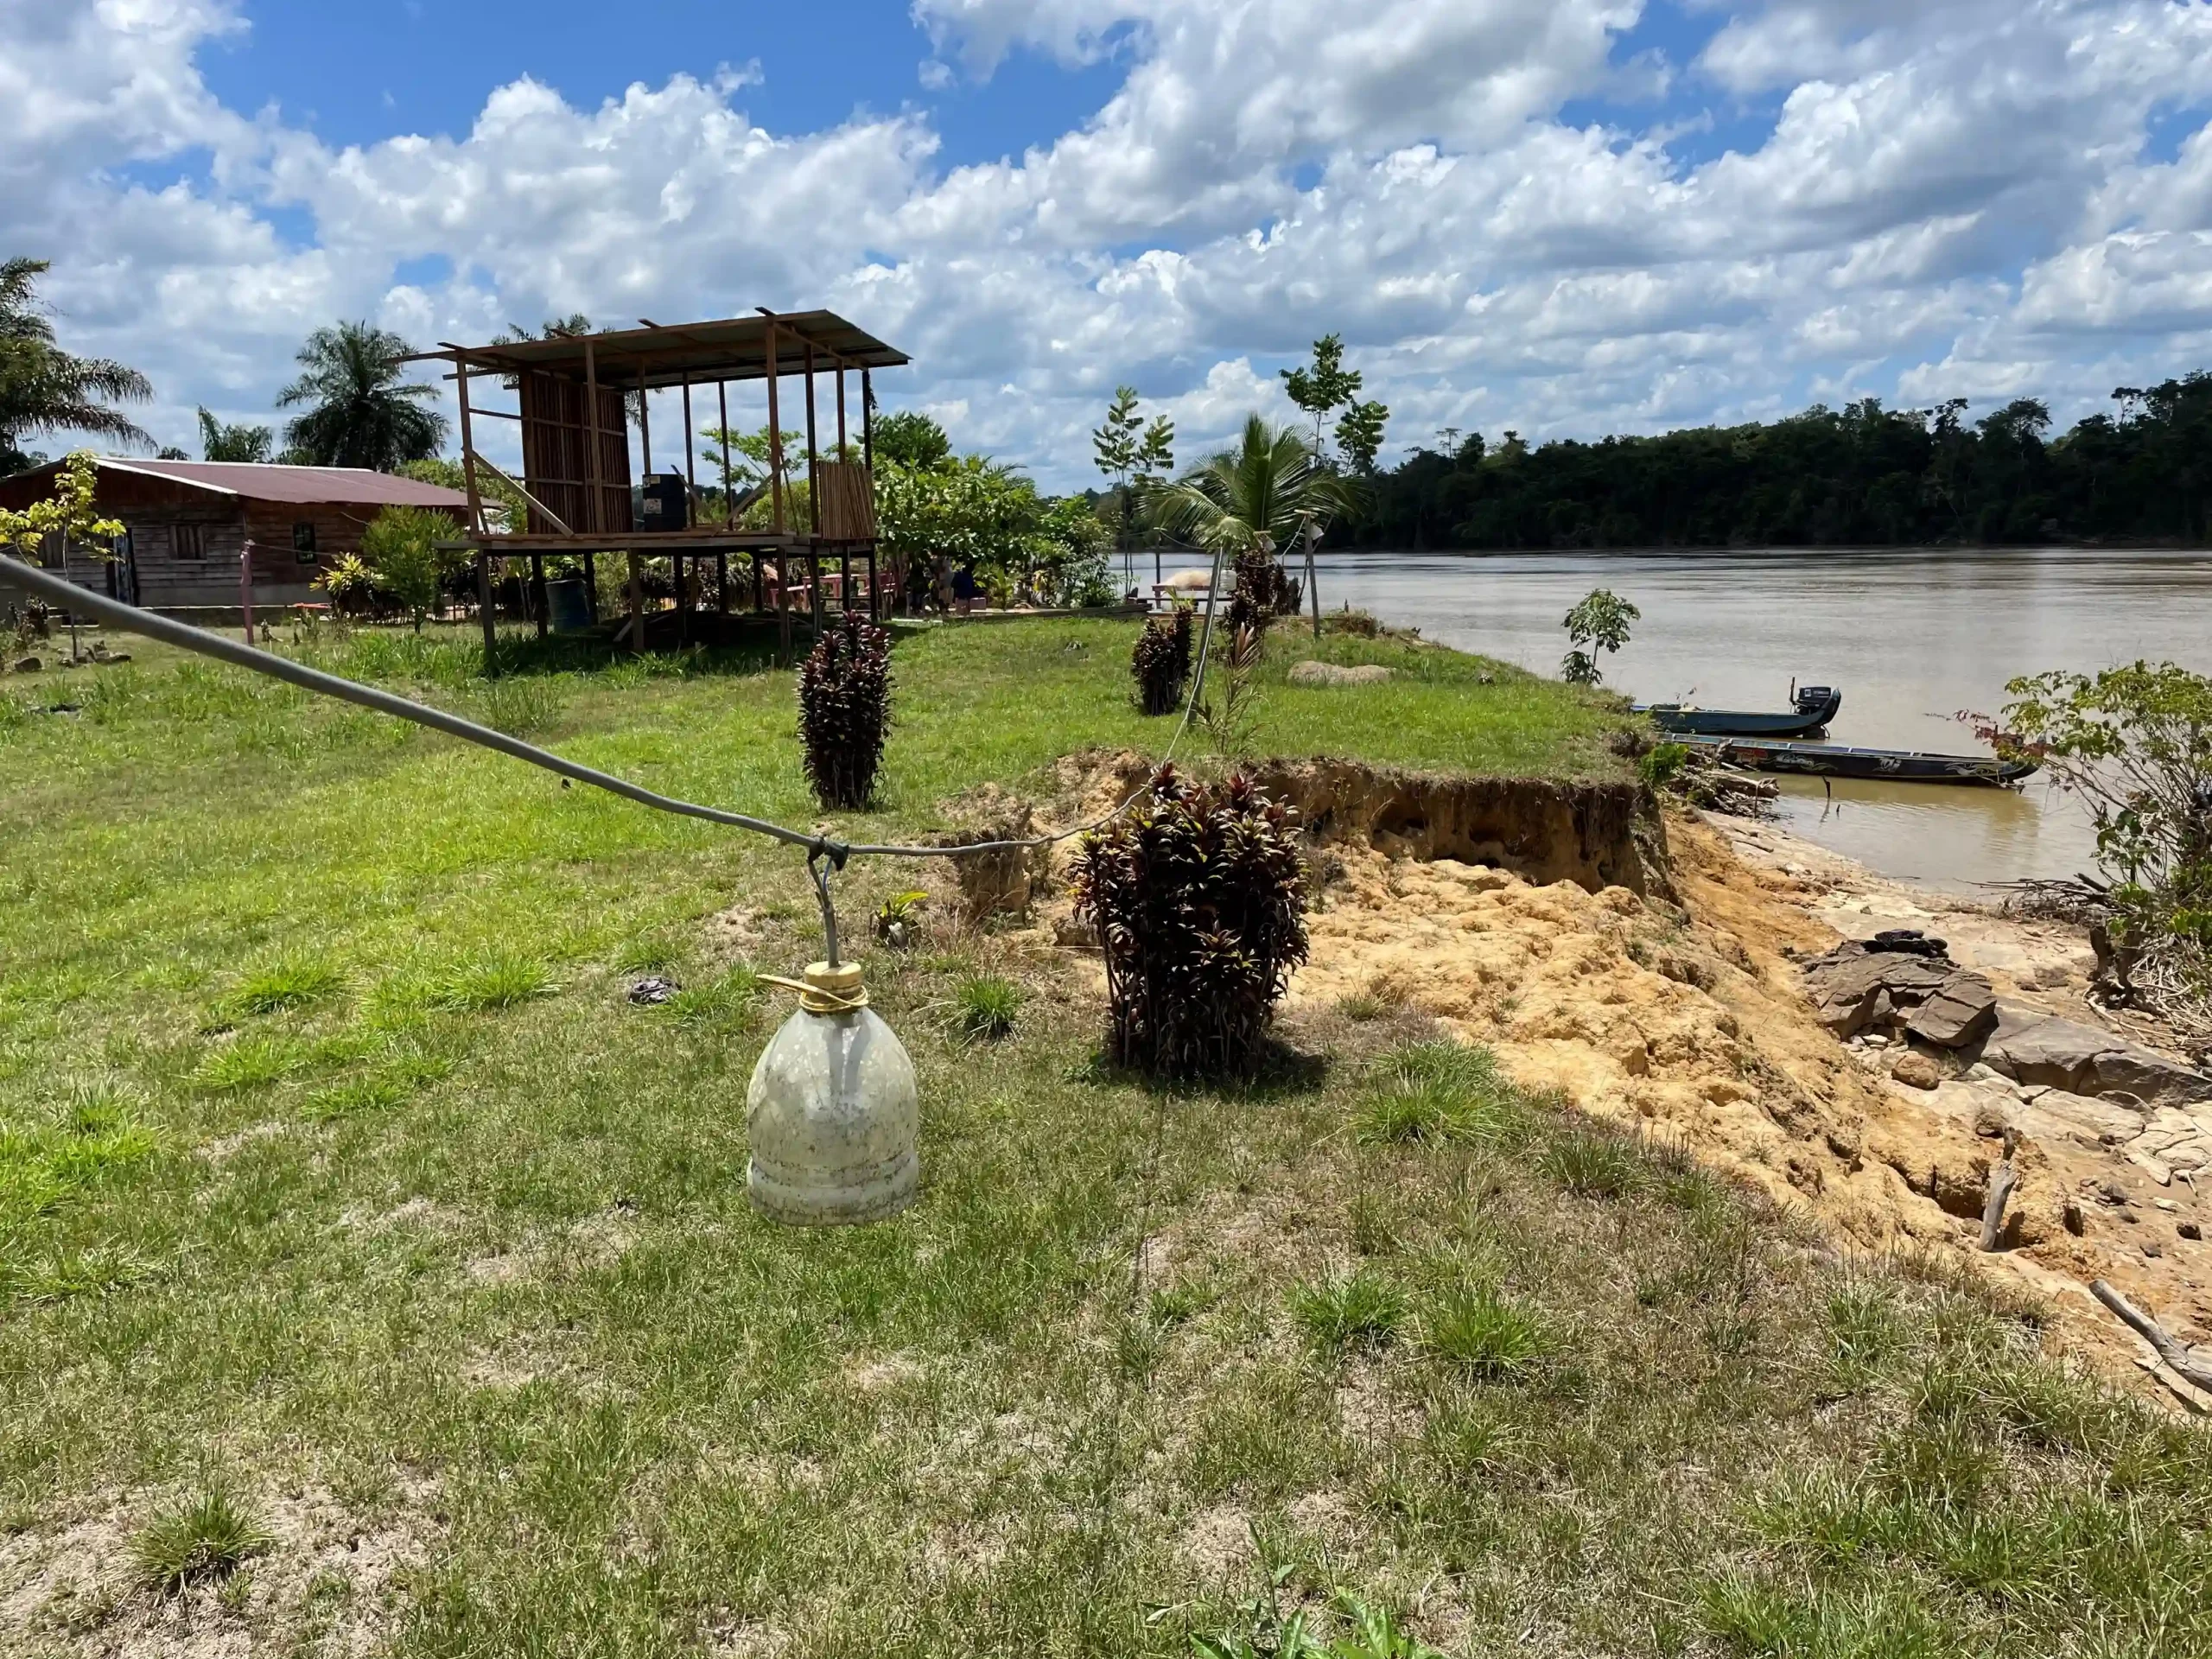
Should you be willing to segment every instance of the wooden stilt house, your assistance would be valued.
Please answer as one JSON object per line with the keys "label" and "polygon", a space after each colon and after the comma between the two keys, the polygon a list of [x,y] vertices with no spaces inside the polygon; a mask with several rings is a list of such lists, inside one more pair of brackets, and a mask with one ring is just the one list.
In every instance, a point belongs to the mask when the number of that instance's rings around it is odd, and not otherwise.
{"label": "wooden stilt house", "polygon": [[[474,346],[450,345],[420,357],[448,362],[459,391],[460,430],[469,499],[469,546],[477,559],[487,644],[493,636],[492,560],[526,556],[540,630],[545,629],[544,559],[554,555],[581,556],[596,593],[595,559],[606,554],[628,556],[626,597],[617,636],[632,648],[684,642],[709,626],[701,614],[732,615],[732,564],[743,585],[736,609],[776,613],[787,647],[799,605],[818,628],[828,609],[861,606],[880,617],[887,594],[879,568],[872,474],[872,371],[908,364],[908,357],[830,311],[772,314]],[[763,382],[769,443],[766,477],[741,490],[728,459],[702,482],[695,433],[706,419],[729,432],[732,385]],[[796,506],[782,433],[792,412],[785,383],[800,378],[808,487],[803,512]],[[495,534],[482,506],[493,474],[518,488],[527,505],[526,523]],[[520,477],[503,471],[479,447],[484,420],[519,424]],[[673,567],[674,612],[646,605],[643,563],[664,557]],[[681,442],[666,443],[657,467],[652,416],[657,400],[667,414],[671,391],[681,413]],[[479,399],[496,388],[512,389],[514,407],[494,407]],[[639,477],[633,480],[629,426],[636,421]]]}

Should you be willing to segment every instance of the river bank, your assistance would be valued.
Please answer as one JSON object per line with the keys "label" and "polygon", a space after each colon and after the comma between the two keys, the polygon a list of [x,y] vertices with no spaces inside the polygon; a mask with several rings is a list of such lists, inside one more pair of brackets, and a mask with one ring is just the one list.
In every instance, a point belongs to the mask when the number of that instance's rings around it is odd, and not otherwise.
{"label": "river bank", "polygon": [[[2212,1103],[2180,1098],[2144,1104],[2126,1090],[2079,1093],[1984,1064],[1981,1040],[1955,1051],[1875,1032],[1838,1035],[1808,998],[1807,966],[1843,944],[1900,928],[1940,937],[1957,969],[1986,976],[2006,1030],[2031,1025],[2050,1041],[2093,1031],[2194,1075],[2153,1025],[2117,1018],[2088,997],[2097,959],[2084,932],[1886,878],[1768,823],[1670,810],[1662,842],[1623,856],[1624,837],[1591,833],[1598,793],[1573,809],[1580,836],[1546,840],[1532,811],[1471,835],[1455,830],[1452,785],[1338,763],[1262,762],[1266,788],[1303,809],[1319,881],[1308,962],[1293,979],[1287,1014],[1297,1042],[1325,1048],[1344,1026],[1412,1014],[1495,1054],[1513,1079],[1742,1181],[1846,1252],[1916,1255],[1986,1275],[2046,1310],[2051,1344],[2127,1379],[2149,1351],[2089,1296],[2091,1281],[2107,1279],[2186,1344],[2212,1340],[2212,1212],[2196,1183],[2212,1177]],[[1121,753],[1064,761],[1053,821],[1089,812],[1141,778],[1142,758]],[[1084,948],[1070,915],[1063,871],[1039,882],[1041,938]],[[2017,1177],[1993,1252],[1980,1249],[1992,1168],[2007,1158]],[[2195,1409],[2212,1402],[2161,1367],[2157,1382]]]}

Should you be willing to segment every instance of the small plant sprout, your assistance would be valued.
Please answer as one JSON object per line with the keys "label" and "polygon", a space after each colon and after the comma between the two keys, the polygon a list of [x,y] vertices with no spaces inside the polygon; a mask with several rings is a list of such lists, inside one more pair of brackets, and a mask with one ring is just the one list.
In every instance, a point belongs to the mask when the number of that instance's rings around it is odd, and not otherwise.
{"label": "small plant sprout", "polygon": [[226,1488],[216,1484],[156,1515],[132,1540],[129,1554],[138,1580],[162,1594],[175,1594],[194,1584],[225,1578],[272,1541],[270,1535]]}
{"label": "small plant sprout", "polygon": [[1594,589],[1568,613],[1563,623],[1573,647],[1562,661],[1562,677],[1569,682],[1595,686],[1603,681],[1598,656],[1582,648],[1592,645],[1597,653],[1616,653],[1629,642],[1630,625],[1641,619],[1638,607],[1605,588]]}
{"label": "small plant sprout", "polygon": [[1349,1274],[1294,1286],[1287,1301],[1292,1317],[1313,1351],[1323,1358],[1337,1358],[1354,1350],[1380,1348],[1394,1339],[1406,1316],[1406,1302],[1400,1290],[1378,1274],[1363,1268]]}
{"label": "small plant sprout", "polygon": [[890,895],[880,906],[872,922],[875,938],[894,950],[906,950],[918,937],[920,911],[929,895],[922,889],[909,889]]}
{"label": "small plant sprout", "polygon": [[1435,1355],[1483,1381],[1513,1376],[1539,1358],[1548,1344],[1541,1322],[1487,1285],[1462,1286],[1451,1291],[1423,1320],[1424,1344]]}
{"label": "small plant sprout", "polygon": [[1003,976],[985,975],[965,979],[956,994],[957,1023],[963,1034],[975,1041],[995,1042],[1003,1039],[1014,1031],[1023,998],[1018,987]]}

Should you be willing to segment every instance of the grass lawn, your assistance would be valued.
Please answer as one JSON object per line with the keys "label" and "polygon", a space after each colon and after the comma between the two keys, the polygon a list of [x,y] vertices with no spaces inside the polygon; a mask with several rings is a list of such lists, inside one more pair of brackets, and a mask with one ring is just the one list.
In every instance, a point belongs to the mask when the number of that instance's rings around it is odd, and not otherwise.
{"label": "grass lawn", "polygon": [[[1841,1655],[2212,1653],[2212,1444],[2037,1359],[2035,1318],[1924,1263],[1854,1264],[1660,1148],[1605,1135],[1381,1009],[1301,1020],[1276,1071],[1246,1090],[1156,1092],[1099,1065],[1101,1010],[1083,964],[1023,937],[936,928],[917,950],[869,957],[872,995],[912,1052],[923,1084],[923,1201],[869,1230],[790,1232],[756,1219],[743,1197],[745,1079],[788,1002],[755,981],[816,954],[816,924],[797,858],[736,833],[664,817],[395,722],[138,645],[133,664],[0,683],[0,1653],[255,1650],[430,1654],[1154,1655],[1275,1653],[1300,1611],[1350,1658],[1446,1653]],[[813,823],[791,733],[791,676],[737,657],[646,665],[536,658],[487,685],[466,635],[374,633],[295,648],[677,795]],[[944,798],[1091,744],[1155,748],[1173,725],[1130,710],[1127,623],[1049,621],[929,631],[899,646],[899,713],[877,813],[840,831],[928,831]],[[1289,636],[1262,670],[1261,747],[1471,771],[1614,776],[1605,702],[1455,653],[1332,635],[1318,655],[1398,668],[1387,684],[1308,691],[1282,680],[1312,642]],[[838,888],[849,935],[913,869],[855,864]],[[665,1007],[632,1006],[626,985],[650,972],[683,986]]]}

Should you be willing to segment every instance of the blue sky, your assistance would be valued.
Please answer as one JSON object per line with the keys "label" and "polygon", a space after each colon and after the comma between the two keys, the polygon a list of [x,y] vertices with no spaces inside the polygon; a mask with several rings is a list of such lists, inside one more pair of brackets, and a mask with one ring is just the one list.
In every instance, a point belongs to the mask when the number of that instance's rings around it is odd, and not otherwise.
{"label": "blue sky", "polygon": [[808,6],[359,0],[342,6],[257,0],[0,0],[0,242],[55,262],[47,289],[66,340],[143,366],[157,385],[149,429],[188,444],[195,405],[265,422],[300,340],[334,317],[367,317],[415,340],[485,337],[508,322],[580,309],[604,321],[729,315],[759,306],[831,305],[914,353],[884,396],[938,413],[962,443],[1023,461],[1059,487],[1087,481],[1088,432],[1120,382],[1178,422],[1187,453],[1230,434],[1249,410],[1287,416],[1275,372],[1317,334],[1335,331],[1392,414],[1386,458],[1452,429],[1579,435],[1774,416],[1816,400],[2047,397],[2063,421],[2103,404],[2111,388],[2212,365],[2212,6],[2198,0],[829,0]]}

